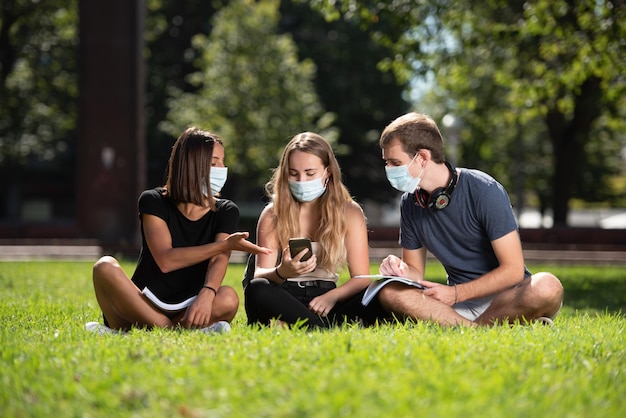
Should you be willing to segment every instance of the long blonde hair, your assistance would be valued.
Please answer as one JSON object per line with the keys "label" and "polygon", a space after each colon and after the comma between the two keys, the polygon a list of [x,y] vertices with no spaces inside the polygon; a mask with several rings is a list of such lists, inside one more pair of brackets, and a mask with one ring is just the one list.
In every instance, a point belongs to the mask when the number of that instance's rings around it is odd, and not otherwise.
{"label": "long blonde hair", "polygon": [[341,171],[331,146],[322,136],[311,132],[303,132],[293,137],[284,149],[279,164],[265,188],[273,206],[274,223],[277,232],[279,244],[281,249],[286,246],[289,238],[300,236],[299,217],[300,204],[293,196],[288,186],[289,172],[289,158],[292,152],[300,151],[312,154],[320,158],[329,175],[325,191],[318,199],[320,211],[319,227],[311,239],[320,243],[318,258],[318,265],[331,271],[340,271],[347,263],[345,240],[347,230],[346,213],[346,203],[353,200],[341,179]]}

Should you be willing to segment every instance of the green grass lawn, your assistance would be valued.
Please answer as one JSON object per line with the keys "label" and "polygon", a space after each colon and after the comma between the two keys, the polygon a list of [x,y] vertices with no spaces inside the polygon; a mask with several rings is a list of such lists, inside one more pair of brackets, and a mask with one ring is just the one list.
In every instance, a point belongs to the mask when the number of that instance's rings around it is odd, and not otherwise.
{"label": "green grass lawn", "polygon": [[[364,329],[349,327],[318,332],[291,331],[274,328],[259,329],[246,327],[243,301],[230,334],[208,335],[190,331],[136,330],[124,335],[95,335],[84,331],[84,322],[101,319],[91,284],[91,263],[77,262],[0,263],[1,373],[0,416],[5,417],[460,417],[621,417],[626,415],[626,340],[624,332],[626,305],[626,268],[595,267],[529,266],[532,271],[549,270],[560,276],[565,288],[565,305],[554,327],[524,326],[470,329],[444,328],[429,324],[393,325]],[[225,281],[242,295],[240,281],[244,266],[232,265]],[[443,279],[442,267],[433,264],[427,268],[431,280]],[[130,275],[135,261],[122,264]]]}

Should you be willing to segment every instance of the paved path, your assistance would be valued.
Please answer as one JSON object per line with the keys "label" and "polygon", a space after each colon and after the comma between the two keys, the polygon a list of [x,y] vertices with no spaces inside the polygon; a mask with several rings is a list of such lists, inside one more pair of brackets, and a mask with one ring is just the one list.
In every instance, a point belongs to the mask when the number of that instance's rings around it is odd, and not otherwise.
{"label": "paved path", "polygon": [[[626,266],[626,251],[590,251],[570,250],[524,249],[524,255],[526,264],[551,264],[574,265],[593,265]],[[386,255],[393,254],[401,257],[401,250],[398,248],[370,248],[370,259],[374,262],[381,261]],[[429,258],[434,259],[433,255],[428,253]]]}
{"label": "paved path", "polygon": [[66,260],[71,261],[96,261],[102,254],[102,247],[94,245],[0,245],[0,261],[32,261],[57,260],[62,261]]}
{"label": "paved path", "polygon": [[[96,261],[103,253],[103,249],[96,245],[0,245],[0,262],[35,261],[55,260],[60,261]],[[597,251],[534,249],[525,249],[524,252],[526,264],[580,264],[626,266],[626,251]],[[373,263],[379,262],[386,256],[390,254],[401,255],[400,248],[374,247],[370,249],[370,258]],[[235,263],[245,263],[247,257],[246,253],[235,251],[231,256],[231,261]],[[430,259],[433,256],[429,254]]]}

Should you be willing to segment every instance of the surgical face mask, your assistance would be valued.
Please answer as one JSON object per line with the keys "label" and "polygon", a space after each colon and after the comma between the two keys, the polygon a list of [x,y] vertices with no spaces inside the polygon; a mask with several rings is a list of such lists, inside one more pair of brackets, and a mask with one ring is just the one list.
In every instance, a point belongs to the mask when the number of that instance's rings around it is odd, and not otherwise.
{"label": "surgical face mask", "polygon": [[309,202],[314,200],[321,196],[326,190],[326,185],[322,183],[323,175],[316,179],[309,181],[297,181],[289,180],[289,187],[291,192],[295,199],[301,202]]}
{"label": "surgical face mask", "polygon": [[[210,173],[210,184],[212,195],[214,196],[220,192],[224,185],[227,179],[227,167],[222,167],[212,166]],[[205,197],[209,198],[208,192],[208,188],[205,182],[202,186],[202,192]]]}
{"label": "surgical face mask", "polygon": [[223,187],[227,179],[228,167],[222,167],[212,166],[210,172],[210,183],[212,194],[215,195],[219,193]]}
{"label": "surgical face mask", "polygon": [[408,165],[396,166],[386,166],[385,168],[387,179],[394,188],[402,192],[412,193],[417,189],[421,180],[421,175],[424,169],[423,167],[418,177],[412,177],[409,171],[409,167],[415,159],[415,156]]}

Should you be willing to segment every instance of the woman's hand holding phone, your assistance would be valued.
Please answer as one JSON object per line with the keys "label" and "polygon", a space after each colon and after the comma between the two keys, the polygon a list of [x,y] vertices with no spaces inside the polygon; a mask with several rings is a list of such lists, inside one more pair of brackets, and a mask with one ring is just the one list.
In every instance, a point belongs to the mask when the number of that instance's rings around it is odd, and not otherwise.
{"label": "woman's hand holding phone", "polygon": [[317,260],[313,253],[311,240],[307,238],[295,238],[289,240],[289,246],[284,249],[281,265],[281,272],[285,270],[284,274],[289,274],[289,277],[297,277],[303,274],[309,273],[315,270],[317,265]]}
{"label": "woman's hand holding phone", "polygon": [[291,257],[292,259],[305,250],[309,250],[301,257],[299,261],[304,262],[311,258],[313,254],[311,240],[307,238],[293,238],[289,240],[289,245]]}

